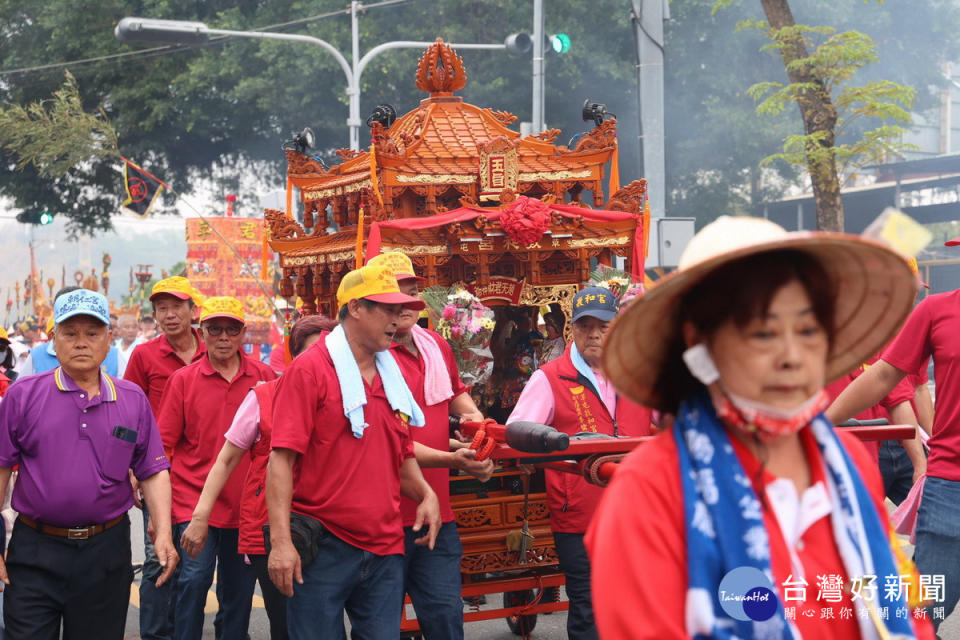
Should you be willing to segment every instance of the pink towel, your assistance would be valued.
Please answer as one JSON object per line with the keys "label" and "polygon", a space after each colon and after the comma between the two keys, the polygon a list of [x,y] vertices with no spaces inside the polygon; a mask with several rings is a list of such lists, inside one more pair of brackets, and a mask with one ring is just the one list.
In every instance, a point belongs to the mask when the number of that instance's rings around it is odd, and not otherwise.
{"label": "pink towel", "polygon": [[412,337],[415,345],[424,361],[425,367],[424,395],[427,406],[432,406],[448,400],[453,397],[453,390],[445,360],[439,346],[429,332],[418,325],[414,325],[412,329]]}
{"label": "pink towel", "polygon": [[914,484],[907,496],[895,510],[891,515],[891,520],[897,533],[904,534],[909,534],[911,544],[915,544],[916,540],[916,532],[917,516],[921,501],[925,479],[925,474]]}

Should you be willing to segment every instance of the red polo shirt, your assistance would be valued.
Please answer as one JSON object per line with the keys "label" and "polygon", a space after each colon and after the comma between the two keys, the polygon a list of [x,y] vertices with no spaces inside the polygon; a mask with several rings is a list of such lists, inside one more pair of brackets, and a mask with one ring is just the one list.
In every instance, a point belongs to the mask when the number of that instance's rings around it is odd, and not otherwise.
{"label": "red polo shirt", "polygon": [[370,384],[364,381],[367,403],[364,407],[364,419],[369,425],[361,438],[356,438],[344,413],[339,383],[327,346],[327,335],[293,361],[285,371],[278,384],[273,420],[272,447],[293,450],[299,454],[294,469],[292,510],[320,521],[334,535],[351,545],[378,555],[402,554],[404,550],[403,531],[399,508],[400,498],[400,467],[406,459],[414,457],[410,426],[389,407],[379,376]]}
{"label": "red polo shirt", "polygon": [[[237,409],[250,389],[259,382],[276,379],[276,374],[266,365],[241,354],[241,367],[229,383],[213,368],[207,356],[176,371],[170,377],[164,392],[158,423],[164,447],[171,459],[172,511],[174,523],[188,522],[191,518],[209,471],[225,442],[224,435],[229,428]],[[217,498],[209,519],[209,525],[222,528],[238,528],[240,495],[249,464],[249,457],[245,456]]]}
{"label": "red polo shirt", "polygon": [[[426,423],[424,427],[411,429],[413,440],[429,447],[443,451],[449,451],[449,400],[430,406],[426,404],[424,387],[425,373],[425,362],[421,354],[415,357],[407,348],[393,343],[391,350],[403,373],[405,379],[415,398],[425,415]],[[454,518],[450,502],[450,471],[446,468],[423,468],[422,474],[438,496],[442,522],[451,522]],[[439,346],[447,372],[450,378],[454,398],[467,390],[460,378],[458,369],[452,349],[447,341],[431,330],[430,335]],[[401,497],[401,513],[404,527],[411,526],[415,523],[417,504],[405,497]]]}
{"label": "red polo shirt", "polygon": [[934,365],[934,378],[936,382],[936,408],[929,446],[927,475],[953,481],[960,481],[960,312],[960,289],[951,292],[929,295],[916,306],[898,335],[883,353],[882,359],[904,372],[918,372],[932,355]]}
{"label": "red polo shirt", "polygon": [[[155,338],[135,347],[130,357],[123,377],[141,387],[149,400],[154,416],[158,419],[164,391],[169,378],[177,370],[190,364],[180,359],[165,336],[161,334]],[[191,362],[195,362],[205,355],[206,348],[197,331],[193,329],[193,334],[196,339],[198,347]]]}
{"label": "red polo shirt", "polygon": [[[915,408],[912,404],[915,392],[915,387],[908,376],[899,382],[890,393],[885,396],[879,403],[855,416],[857,420],[885,419],[891,422],[889,414],[890,409],[904,402],[910,402],[915,413]],[[866,363],[828,384],[825,388],[831,403],[857,378],[870,366],[878,360],[878,356],[873,356]],[[879,441],[866,441],[862,443],[879,465]]]}

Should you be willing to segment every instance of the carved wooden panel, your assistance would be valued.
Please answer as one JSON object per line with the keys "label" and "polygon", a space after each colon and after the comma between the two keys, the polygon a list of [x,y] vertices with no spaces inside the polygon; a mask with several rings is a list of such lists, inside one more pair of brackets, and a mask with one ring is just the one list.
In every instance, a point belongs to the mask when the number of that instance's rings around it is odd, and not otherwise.
{"label": "carved wooden panel", "polygon": [[478,553],[464,553],[461,562],[461,572],[468,574],[478,574],[490,572],[554,565],[559,563],[555,549],[552,545],[540,547],[536,546],[527,550],[525,563],[520,563],[519,553],[511,551],[484,552]]}
{"label": "carved wooden panel", "polygon": [[515,278],[519,279],[522,267],[513,261],[507,260],[501,260],[490,264],[490,272],[491,276],[495,276]]}
{"label": "carved wooden panel", "polygon": [[[544,262],[541,266],[541,272],[543,275],[556,276],[570,276],[574,274],[576,269],[571,259],[567,258],[562,260],[551,260]],[[563,251],[564,255],[569,252]]]}
{"label": "carved wooden panel", "polygon": [[483,526],[496,525],[501,524],[502,521],[500,505],[494,504],[480,505],[461,508],[454,508],[454,514],[457,525],[462,528],[473,528]]}
{"label": "carved wooden panel", "polygon": [[[547,505],[545,501],[536,501],[530,500],[528,507],[528,520],[531,521],[545,520],[549,518],[549,513]],[[506,512],[505,520],[509,523],[516,522],[522,522],[523,518],[523,502],[512,502],[504,505]]]}

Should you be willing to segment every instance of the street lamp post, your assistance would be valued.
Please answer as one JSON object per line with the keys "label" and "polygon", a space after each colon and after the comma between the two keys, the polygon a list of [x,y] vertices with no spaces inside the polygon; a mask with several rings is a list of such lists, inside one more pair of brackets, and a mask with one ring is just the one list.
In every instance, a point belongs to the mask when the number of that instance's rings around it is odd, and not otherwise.
{"label": "street lamp post", "polygon": [[[115,30],[115,35],[120,41],[177,44],[201,44],[207,42],[211,36],[223,36],[292,41],[312,44],[322,47],[334,57],[343,71],[347,82],[346,92],[349,102],[348,124],[351,150],[359,150],[360,127],[362,123],[360,116],[360,79],[365,68],[374,57],[387,50],[406,48],[427,48],[433,42],[407,41],[391,41],[376,46],[361,57],[359,53],[359,40],[357,12],[363,8],[363,2],[353,0],[351,4],[352,62],[348,62],[344,55],[333,45],[322,39],[306,35],[269,32],[213,29],[201,22],[165,20],[136,17],[126,17],[119,22]],[[505,50],[506,44],[450,44],[457,49]]]}

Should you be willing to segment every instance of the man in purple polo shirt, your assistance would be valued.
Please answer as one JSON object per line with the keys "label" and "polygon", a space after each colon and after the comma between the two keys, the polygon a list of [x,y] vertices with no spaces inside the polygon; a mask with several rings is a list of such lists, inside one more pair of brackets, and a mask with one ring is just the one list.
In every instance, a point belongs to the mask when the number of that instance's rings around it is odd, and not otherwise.
{"label": "man in purple polo shirt", "polygon": [[168,464],[150,406],[140,387],[101,372],[100,367],[110,348],[109,309],[106,297],[82,288],[58,298],[54,308],[55,329],[54,338],[60,367],[25,379],[9,391],[0,405],[0,496],[5,492],[13,466],[19,465],[19,478],[13,491],[12,505],[19,513],[5,562],[0,558],[0,579],[4,584],[4,618],[7,640],[56,640],[62,634],[67,638],[123,639],[132,577],[129,511],[134,500],[127,472],[132,469],[154,514],[155,546],[164,570],[157,582],[166,581],[179,561],[171,537],[171,493]]}

